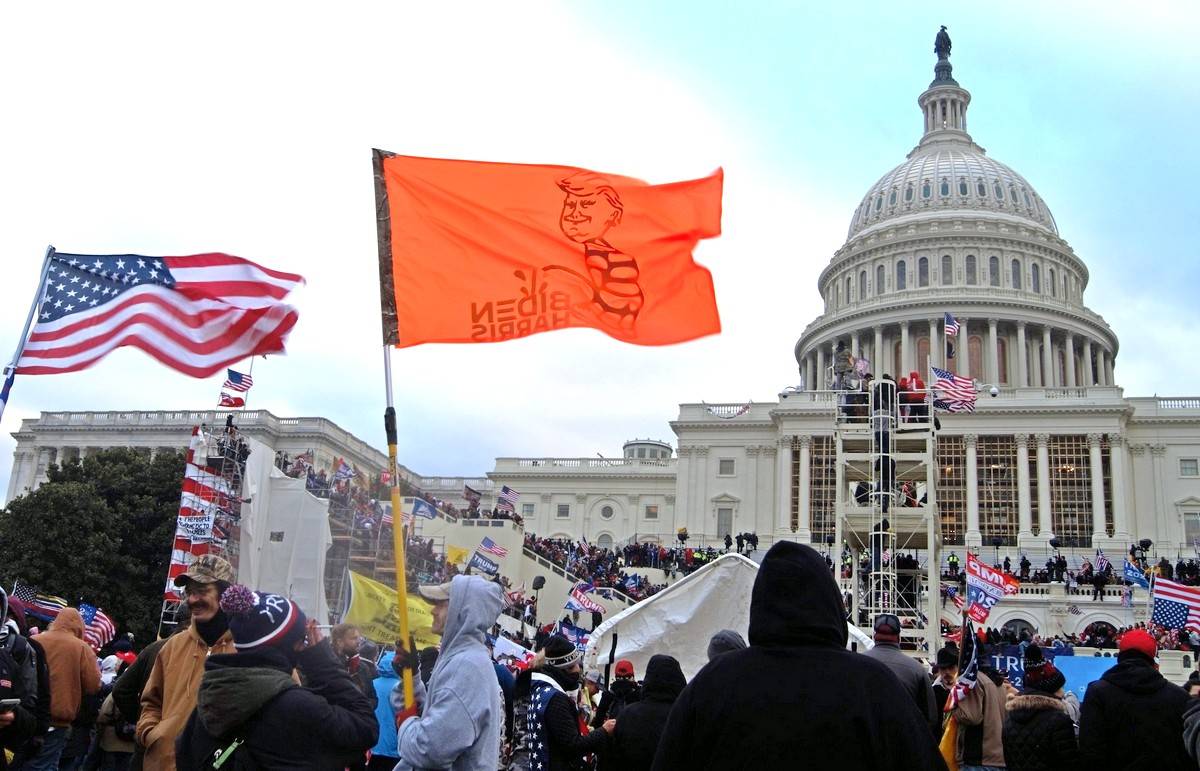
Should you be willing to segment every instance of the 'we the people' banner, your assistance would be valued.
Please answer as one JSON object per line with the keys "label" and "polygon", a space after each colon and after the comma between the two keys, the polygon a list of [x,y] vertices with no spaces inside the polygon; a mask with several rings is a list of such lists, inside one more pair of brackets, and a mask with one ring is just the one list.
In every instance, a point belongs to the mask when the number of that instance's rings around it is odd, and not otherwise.
{"label": "'we the people' banner", "polygon": [[1013,577],[990,567],[981,561],[974,555],[967,553],[967,616],[981,626],[986,620],[992,608],[1002,597],[1017,594],[1020,582]]}

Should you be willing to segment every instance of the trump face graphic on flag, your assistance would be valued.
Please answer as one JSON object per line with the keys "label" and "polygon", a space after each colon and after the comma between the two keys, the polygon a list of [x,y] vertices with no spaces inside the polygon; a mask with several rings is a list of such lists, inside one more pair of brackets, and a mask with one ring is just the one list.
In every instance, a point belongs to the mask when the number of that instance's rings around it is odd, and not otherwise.
{"label": "trump face graphic on flag", "polygon": [[638,314],[644,303],[644,295],[638,282],[639,272],[635,259],[619,251],[604,239],[609,231],[620,224],[624,209],[618,192],[606,178],[589,171],[581,171],[559,180],[558,187],[565,193],[559,224],[562,231],[570,240],[584,245],[586,276],[568,267],[555,265],[546,267],[545,271],[559,270],[575,276],[584,281],[590,291],[590,298],[580,304],[583,312],[594,314],[603,324],[633,334]]}

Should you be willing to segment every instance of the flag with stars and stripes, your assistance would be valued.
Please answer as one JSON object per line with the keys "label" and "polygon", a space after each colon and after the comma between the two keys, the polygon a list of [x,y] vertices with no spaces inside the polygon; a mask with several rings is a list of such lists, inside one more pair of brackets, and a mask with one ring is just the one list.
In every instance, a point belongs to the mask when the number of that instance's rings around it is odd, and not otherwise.
{"label": "flag with stars and stripes", "polygon": [[526,714],[526,729],[520,749],[528,753],[530,771],[546,771],[550,768],[549,757],[549,741],[545,721],[545,712],[556,693],[564,693],[559,685],[549,676],[535,671],[532,675],[529,703]]}
{"label": "flag with stars and stripes", "polygon": [[957,336],[960,326],[954,316],[948,312],[944,312],[944,331],[947,336]]}
{"label": "flag with stars and stripes", "polygon": [[930,367],[935,379],[932,388],[935,394],[934,407],[950,412],[975,412],[976,392],[974,383],[972,379],[959,376],[949,371],[935,367]]}
{"label": "flag with stars and stripes", "polygon": [[1110,562],[1101,549],[1096,549],[1095,571],[1098,573],[1103,573],[1108,569]]}
{"label": "flag with stars and stripes", "polygon": [[521,494],[517,491],[504,484],[499,492],[497,504],[497,508],[501,510],[515,511],[515,506],[519,499]]}
{"label": "flag with stars and stripes", "polygon": [[1200,587],[1189,586],[1159,577],[1154,579],[1152,591],[1153,603],[1152,622],[1171,629],[1186,629],[1200,631]]}
{"label": "flag with stars and stripes", "polygon": [[252,375],[240,373],[232,369],[227,369],[227,378],[221,388],[240,392],[247,392],[253,385]]}
{"label": "flag with stars and stripes", "polygon": [[110,617],[97,607],[87,603],[81,603],[78,609],[85,625],[84,639],[94,650],[98,650],[114,638],[116,632],[116,627]]}
{"label": "flag with stars and stripes", "polygon": [[305,280],[299,275],[272,270],[238,257],[217,253],[172,257],[151,257],[135,255],[84,255],[52,252],[46,279],[39,289],[36,323],[17,363],[17,374],[40,375],[78,371],[87,368],[119,346],[138,347],[167,366],[194,377],[206,377],[239,360],[253,355],[283,352],[285,339],[299,317],[293,308],[281,302],[290,291]]}

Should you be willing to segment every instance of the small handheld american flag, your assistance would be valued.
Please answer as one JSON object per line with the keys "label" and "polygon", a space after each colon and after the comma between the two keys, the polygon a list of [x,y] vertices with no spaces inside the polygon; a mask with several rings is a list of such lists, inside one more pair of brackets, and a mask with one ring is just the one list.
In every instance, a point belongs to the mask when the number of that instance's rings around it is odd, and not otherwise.
{"label": "small handheld american flag", "polygon": [[508,550],[495,542],[489,537],[484,537],[479,549],[490,554],[501,557],[507,556]]}
{"label": "small handheld american flag", "polygon": [[232,369],[227,369],[227,378],[222,387],[222,388],[240,392],[247,392],[253,385],[252,375],[240,373]]}
{"label": "small handheld american flag", "polygon": [[954,316],[948,312],[944,312],[944,328],[946,336],[956,336],[959,330],[960,326]]}
{"label": "small handheld american flag", "polygon": [[951,412],[974,412],[977,393],[972,379],[959,376],[949,371],[935,367],[930,367],[935,379],[932,388],[935,393],[934,407]]}

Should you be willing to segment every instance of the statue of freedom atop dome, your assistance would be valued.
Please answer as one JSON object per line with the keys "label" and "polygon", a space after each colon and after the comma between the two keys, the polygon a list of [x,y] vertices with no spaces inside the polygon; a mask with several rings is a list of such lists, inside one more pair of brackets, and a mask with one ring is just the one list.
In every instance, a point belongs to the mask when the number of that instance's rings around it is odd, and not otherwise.
{"label": "statue of freedom atop dome", "polygon": [[934,51],[937,55],[939,59],[948,59],[951,52],[952,43],[946,26],[942,25],[939,32],[936,36]]}

